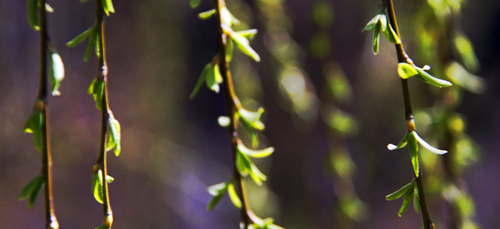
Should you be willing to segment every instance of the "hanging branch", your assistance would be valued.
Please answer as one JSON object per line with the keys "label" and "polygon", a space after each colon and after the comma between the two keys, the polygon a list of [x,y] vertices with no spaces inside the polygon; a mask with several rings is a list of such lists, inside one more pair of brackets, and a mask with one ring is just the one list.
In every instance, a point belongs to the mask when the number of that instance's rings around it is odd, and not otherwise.
{"label": "hanging branch", "polygon": [[[58,90],[60,83],[64,77],[64,66],[62,60],[49,40],[47,29],[46,11],[53,12],[53,9],[43,0],[29,0],[27,5],[28,21],[32,29],[40,31],[40,76],[39,91],[32,115],[28,119],[24,128],[24,132],[33,134],[35,148],[42,153],[42,167],[40,175],[35,176],[22,190],[18,199],[22,200],[29,197],[28,208],[32,208],[42,187],[44,187],[45,213],[46,228],[57,229],[59,226],[55,213],[53,201],[52,174],[52,159],[50,141],[49,100],[49,86],[51,94],[56,96],[61,94]],[[47,57],[50,53],[50,58]]]}
{"label": "hanging branch", "polygon": [[[248,39],[252,38],[257,32],[255,29],[243,31],[234,31],[231,27],[239,22],[230,12],[227,8],[224,0],[214,0],[214,9],[199,14],[200,19],[207,19],[215,15],[217,22],[218,50],[211,62],[206,65],[190,97],[191,99],[195,97],[204,82],[206,82],[208,88],[218,93],[220,89],[219,84],[223,84],[228,113],[228,117],[219,117],[219,124],[224,127],[229,127],[229,132],[231,139],[231,148],[234,160],[234,171],[232,176],[228,181],[213,185],[207,188],[208,192],[213,196],[208,204],[207,208],[210,212],[218,203],[227,192],[234,206],[240,209],[242,222],[241,224],[244,229],[250,228],[275,229],[282,228],[272,223],[274,219],[270,218],[262,219],[255,215],[249,206],[244,177],[250,176],[257,185],[261,185],[267,178],[257,167],[250,158],[263,158],[272,154],[275,148],[269,147],[264,149],[258,150],[247,148],[238,134],[238,127],[242,126],[246,132],[250,135],[253,148],[259,145],[257,130],[262,131],[265,125],[259,120],[265,109],[261,108],[254,112],[244,109],[235,91],[229,64],[232,58],[232,53],[235,46],[245,54],[256,61],[260,61],[259,55],[250,47]],[[191,6],[195,7],[199,4],[199,0],[190,0]],[[239,191],[239,196],[236,191],[235,185]]]}
{"label": "hanging branch", "polygon": [[[394,200],[400,198],[403,194],[405,195],[403,205],[399,212],[400,218],[404,212],[413,199],[415,209],[417,212],[421,209],[423,218],[424,228],[429,229],[434,228],[434,224],[430,218],[425,198],[425,194],[422,179],[422,173],[419,168],[418,149],[418,143],[430,152],[441,155],[447,153],[447,151],[437,149],[431,146],[420,137],[416,131],[414,118],[411,105],[407,79],[414,76],[429,84],[439,87],[448,87],[452,85],[450,82],[436,78],[425,71],[431,69],[427,65],[421,68],[416,66],[406,53],[401,42],[392,0],[383,0],[381,7],[377,15],[365,26],[364,30],[370,30],[374,29],[373,44],[372,48],[375,55],[379,50],[380,32],[391,42],[395,44],[398,61],[398,74],[401,78],[403,93],[407,131],[403,139],[397,146],[389,144],[387,149],[392,150],[402,148],[408,144],[415,177],[412,181],[397,191],[386,196],[386,200]],[[389,18],[389,24],[387,21],[387,14]]]}
{"label": "hanging branch", "polygon": [[90,28],[67,43],[66,45],[70,47],[74,47],[88,38],[87,48],[84,57],[85,62],[89,57],[94,47],[98,58],[98,75],[92,82],[87,92],[92,95],[96,103],[96,108],[102,111],[101,130],[101,137],[99,155],[98,159],[93,168],[93,186],[94,196],[97,201],[103,205],[104,222],[96,229],[106,229],[112,227],[113,219],[113,214],[110,203],[108,183],[112,182],[115,179],[107,174],[107,152],[113,149],[116,156],[120,156],[121,146],[121,128],[119,123],[115,118],[109,106],[108,95],[108,88],[107,84],[108,68],[106,60],[106,50],[104,34],[104,13],[109,16],[111,12],[114,13],[114,8],[111,0],[96,0],[96,23]]}

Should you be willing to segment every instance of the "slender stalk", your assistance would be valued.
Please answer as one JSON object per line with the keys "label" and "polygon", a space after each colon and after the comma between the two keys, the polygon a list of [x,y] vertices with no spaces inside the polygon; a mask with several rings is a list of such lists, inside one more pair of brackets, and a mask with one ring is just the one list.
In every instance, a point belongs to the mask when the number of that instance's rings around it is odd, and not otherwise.
{"label": "slender stalk", "polygon": [[[417,176],[416,181],[420,199],[420,203],[422,211],[422,215],[425,229],[433,229],[434,225],[429,215],[426,202],[422,178],[422,173],[420,170],[418,178]],[[404,99],[405,109],[405,118],[407,122],[407,127],[409,132],[414,131],[415,129],[414,117],[412,112],[409,92],[407,79],[402,79],[402,86]],[[392,0],[383,0],[383,3],[386,4],[390,22],[396,34],[400,37],[395,13]],[[400,44],[395,44],[398,60],[398,62],[405,62],[409,64],[413,64],[413,62],[404,51],[403,43],[398,43]]]}
{"label": "slender stalk", "polygon": [[48,98],[48,80],[47,67],[48,61],[47,57],[48,51],[48,40],[45,5],[45,0],[40,0],[40,5],[43,7],[39,7],[40,23],[40,85],[38,97],[38,101],[41,101],[42,114],[43,118],[42,127],[42,145],[43,149],[42,156],[42,174],[44,181],[45,216],[46,220],[46,228],[54,229],[59,228],[59,225],[55,213],[53,204],[52,183],[52,160],[50,142],[50,130]]}
{"label": "slender stalk", "polygon": [[[227,62],[225,57],[226,49],[227,36],[224,32],[221,14],[221,8],[225,6],[225,0],[214,0],[216,11],[218,26],[218,57],[220,71],[223,78],[223,83],[226,94],[226,103],[230,119],[231,119],[230,132],[232,146],[231,146],[233,153],[234,161],[236,161],[238,135],[237,131],[238,121],[238,117],[236,112],[241,106],[240,102],[235,93],[233,82],[229,66],[229,62]],[[234,175],[242,197],[241,217],[245,229],[248,228],[250,221],[248,214],[249,209],[245,192],[245,188],[244,181],[236,166],[234,162]]]}
{"label": "slender stalk", "polygon": [[103,188],[103,214],[105,219],[104,224],[107,228],[111,228],[113,221],[113,214],[110,203],[109,198],[109,194],[108,183],[106,179],[107,173],[107,160],[106,141],[108,133],[109,107],[108,100],[107,79],[108,69],[106,59],[105,43],[104,34],[104,11],[102,7],[102,0],[96,0],[97,7],[96,14],[96,23],[98,34],[99,55],[98,74],[98,80],[102,80],[104,83],[104,90],[102,98],[102,105],[101,109],[102,113],[101,128],[101,134],[100,151],[99,158],[96,163],[102,168],[103,172],[102,178]]}

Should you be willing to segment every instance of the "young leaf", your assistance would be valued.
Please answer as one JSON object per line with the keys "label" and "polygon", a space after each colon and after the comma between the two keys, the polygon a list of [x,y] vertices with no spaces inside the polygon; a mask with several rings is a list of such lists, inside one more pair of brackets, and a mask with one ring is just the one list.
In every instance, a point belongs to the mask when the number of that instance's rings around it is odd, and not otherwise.
{"label": "young leaf", "polygon": [[251,165],[253,164],[247,156],[239,152],[237,152],[236,159],[236,166],[241,176],[246,177],[251,171]]}
{"label": "young leaf", "polygon": [[232,202],[237,208],[241,208],[241,206],[242,204],[240,199],[235,190],[233,183],[229,183],[227,187],[227,190],[229,194],[229,196]]}
{"label": "young leaf", "polygon": [[96,173],[93,173],[93,189],[94,197],[96,200],[98,202],[102,204],[103,204],[104,196],[103,184],[102,179],[102,170],[99,169]]}
{"label": "young leaf", "polygon": [[416,75],[416,77],[431,85],[439,87],[448,87],[453,85],[449,82],[445,80],[439,79],[431,75],[422,69],[423,68],[416,67],[416,71],[417,70],[419,74]]}
{"label": "young leaf", "polygon": [[233,41],[234,41],[237,47],[245,54],[251,57],[256,61],[259,62],[260,60],[260,56],[250,47],[249,42],[245,37],[233,31],[234,32],[230,32],[230,36],[232,40]]}
{"label": "young leaf", "polygon": [[112,0],[101,0],[103,9],[107,16],[111,15],[110,14],[110,13],[114,13],[115,11],[114,7],[113,6]]}
{"label": "young leaf", "polygon": [[383,29],[383,33],[384,35],[387,39],[389,41],[392,43],[396,44],[400,44],[401,42],[401,41],[399,37],[393,29],[390,23],[386,23],[386,27]]}
{"label": "young leaf", "polygon": [[377,26],[381,14],[376,14],[376,16],[371,19],[366,25],[363,29],[362,31],[367,31],[375,28],[375,26]]}
{"label": "young leaf", "polygon": [[44,181],[42,176],[38,175],[37,175],[24,187],[20,194],[18,198],[18,200],[23,200],[29,197],[30,195],[33,191],[39,184],[41,182],[43,183]]}
{"label": "young leaf", "polygon": [[37,31],[39,30],[39,24],[38,5],[38,0],[28,0],[27,6],[27,10],[28,22],[29,24],[32,28],[33,29]]}
{"label": "young leaf", "polygon": [[51,55],[50,64],[50,68],[49,81],[51,85],[51,92],[53,96],[57,96],[61,94],[60,93],[58,89],[60,85],[60,82],[64,79],[65,73],[64,65],[61,58],[58,53],[54,52]]}
{"label": "young leaf", "polygon": [[414,189],[412,184],[412,187],[408,189],[405,195],[403,204],[398,213],[398,216],[401,217],[403,213],[404,213],[408,206],[411,202],[413,198],[414,194]]}
{"label": "young leaf", "polygon": [[473,71],[473,72],[477,70],[479,66],[479,62],[475,54],[474,49],[474,48],[471,42],[467,37],[462,34],[460,34],[455,37],[454,42],[456,48],[458,52],[459,53],[463,63],[468,70]]}
{"label": "young leaf", "polygon": [[106,175],[106,182],[108,183],[112,183],[114,180],[114,178],[108,175]]}
{"label": "young leaf", "polygon": [[256,166],[254,163],[251,163],[250,168],[250,173],[249,173],[251,177],[258,186],[260,186],[262,185],[262,181],[265,181],[267,179],[266,175],[261,172]]}
{"label": "young leaf", "polygon": [[[119,123],[114,117],[112,113],[110,113],[109,122],[110,129],[108,143],[110,148],[114,148],[114,152],[117,157],[120,155],[121,149],[121,128]],[[108,148],[108,146],[106,150],[110,150]]]}
{"label": "young leaf", "polygon": [[414,184],[415,181],[413,179],[412,181],[404,186],[398,190],[386,196],[386,200],[390,201],[395,200],[401,197],[408,189],[413,188]]}
{"label": "young leaf", "polygon": [[269,147],[261,150],[253,150],[246,147],[244,145],[241,141],[239,141],[237,147],[238,151],[241,153],[254,158],[262,158],[266,157],[270,155],[274,152],[274,148],[273,147]]}
{"label": "young leaf", "polygon": [[260,120],[261,117],[264,111],[264,108],[261,107],[256,111],[255,112],[249,111],[243,108],[239,108],[238,112],[242,119],[242,121],[247,123],[252,127],[258,130],[264,130],[265,126],[264,125]]}
{"label": "young leaf", "polygon": [[225,53],[226,62],[230,62],[232,58],[234,47],[234,42],[230,39],[228,39],[227,42],[226,46]]}
{"label": "young leaf", "polygon": [[443,150],[441,150],[433,147],[426,142],[418,135],[416,131],[413,131],[413,133],[416,139],[420,144],[421,145],[425,148],[431,152],[435,154],[442,155],[447,153],[449,151]]}
{"label": "young leaf", "polygon": [[414,135],[415,131],[413,131],[408,134],[408,142],[411,159],[414,171],[416,177],[419,177],[419,169],[418,150],[418,145],[417,140]]}
{"label": "young leaf", "polygon": [[224,182],[218,184],[210,186],[207,189],[208,192],[213,196],[207,206],[207,210],[210,211],[214,209],[215,207],[220,201],[227,191],[228,183]]}
{"label": "young leaf", "polygon": [[418,190],[418,186],[416,185],[414,185],[414,197],[413,201],[414,205],[414,208],[417,213],[419,213],[421,207],[420,202],[420,198]]}
{"label": "young leaf", "polygon": [[91,34],[92,34],[96,26],[95,25],[91,27],[68,42],[66,44],[67,47],[74,47],[82,42]]}
{"label": "young leaf", "polygon": [[33,139],[35,147],[39,152],[43,152],[42,135],[43,114],[41,110],[35,109],[31,115],[26,122],[24,128],[24,132],[27,133],[32,133],[33,135]]}
{"label": "young leaf", "polygon": [[211,10],[206,11],[198,14],[198,17],[203,20],[206,20],[213,16],[216,12],[216,10],[215,9],[211,9]]}
{"label": "young leaf", "polygon": [[411,65],[407,63],[401,62],[402,63],[398,63],[398,67],[397,72],[398,70],[398,75],[403,79],[407,79],[418,74],[417,70]]}
{"label": "young leaf", "polygon": [[236,25],[240,24],[240,21],[236,18],[230,12],[225,5],[220,8],[221,20],[222,18],[222,23],[229,27],[233,26],[231,25]]}
{"label": "young leaf", "polygon": [[190,6],[193,8],[195,8],[200,4],[201,0],[190,0],[189,3],[190,1]]}
{"label": "young leaf", "polygon": [[373,39],[372,50],[375,56],[376,55],[377,55],[379,51],[380,33],[380,27],[378,23],[374,30]]}
{"label": "young leaf", "polygon": [[378,14],[380,15],[379,19],[380,25],[379,23],[380,29],[383,33],[387,28],[388,23],[387,22],[387,18],[385,14]]}
{"label": "young leaf", "polygon": [[94,101],[95,99],[97,109],[101,110],[102,108],[102,101],[104,90],[104,81],[98,80],[99,79],[94,79],[90,85],[88,89],[88,94],[89,94],[93,95]]}
{"label": "young leaf", "polygon": [[98,227],[94,229],[108,229],[108,227],[107,227],[103,224]]}
{"label": "young leaf", "polygon": [[190,96],[190,100],[191,100],[195,97],[202,85],[206,80],[206,77],[209,70],[208,68],[209,68],[211,64],[209,63],[203,70]]}
{"label": "young leaf", "polygon": [[390,150],[394,150],[399,149],[405,147],[408,141],[408,139],[409,133],[406,133],[404,137],[397,146],[392,144],[388,144],[387,148]]}
{"label": "young leaf", "polygon": [[45,3],[45,8],[47,12],[52,13],[54,12],[54,9],[47,3]]}
{"label": "young leaf", "polygon": [[31,209],[36,201],[37,198],[39,193],[42,188],[44,183],[44,179],[42,178],[43,179],[39,179],[37,183],[34,186],[30,195],[28,204],[28,208]]}
{"label": "young leaf", "polygon": [[445,71],[446,75],[453,83],[458,85],[471,92],[479,94],[483,93],[486,89],[486,82],[484,79],[469,72],[459,64],[456,62],[452,62],[447,66]]}
{"label": "young leaf", "polygon": [[258,32],[257,29],[252,29],[248,30],[238,31],[236,33],[240,35],[241,35],[247,39],[252,39],[257,33]]}
{"label": "young leaf", "polygon": [[[218,73],[220,75],[218,68],[218,64],[214,65],[211,63],[207,64],[207,65],[202,73],[203,74],[205,74],[206,82],[207,87],[214,91],[214,92],[218,93],[220,89],[219,84],[216,82],[218,81],[217,76],[216,74]],[[207,70],[205,73],[205,69]]]}
{"label": "young leaf", "polygon": [[97,30],[97,26],[93,26],[92,28],[93,28],[89,36],[87,47],[84,56],[84,61],[87,61],[90,56],[90,55],[92,51],[96,46],[97,41],[99,32]]}

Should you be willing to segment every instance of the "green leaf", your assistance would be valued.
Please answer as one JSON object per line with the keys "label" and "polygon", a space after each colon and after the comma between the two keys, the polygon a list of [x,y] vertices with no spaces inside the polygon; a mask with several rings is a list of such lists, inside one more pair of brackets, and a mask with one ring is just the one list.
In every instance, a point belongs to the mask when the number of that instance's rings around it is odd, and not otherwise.
{"label": "green leaf", "polygon": [[107,227],[103,224],[98,227],[94,229],[108,229],[108,227]]}
{"label": "green leaf", "polygon": [[112,183],[114,180],[114,178],[108,175],[106,175],[106,182],[108,183]]}
{"label": "green leaf", "polygon": [[199,18],[203,20],[207,20],[208,19],[214,15],[215,15],[216,11],[215,9],[213,9],[203,12],[199,13],[198,16]]}
{"label": "green leaf", "polygon": [[251,169],[251,164],[253,164],[247,156],[237,151],[236,158],[236,165],[237,169],[241,176],[245,177],[250,173]]}
{"label": "green leaf", "polygon": [[407,191],[405,195],[403,204],[399,211],[398,216],[401,217],[403,213],[404,213],[408,206],[411,202],[413,198],[414,194],[414,189],[413,184]]}
{"label": "green leaf", "polygon": [[339,109],[332,109],[332,111],[325,115],[324,119],[329,126],[334,129],[341,133],[342,135],[347,136],[352,135],[358,132],[359,128],[359,124],[356,121],[354,117],[350,114]]}
{"label": "green leaf", "polygon": [[238,109],[238,113],[242,119],[242,121],[248,123],[251,127],[261,131],[264,130],[265,126],[264,125],[260,120],[261,117],[264,111],[264,108],[260,107],[257,111],[253,112],[254,111],[249,111],[243,108]]}
{"label": "green leaf", "polygon": [[262,185],[262,181],[264,181],[267,179],[266,175],[261,172],[254,163],[251,163],[250,168],[250,173],[249,173],[251,177],[258,186],[260,186]]}
{"label": "green leaf", "polygon": [[29,24],[32,28],[33,29],[37,31],[39,30],[39,21],[38,8],[39,10],[38,4],[38,0],[28,0],[27,6],[27,10],[28,22]]}
{"label": "green leaf", "polygon": [[255,61],[259,62],[260,60],[260,56],[250,47],[249,42],[245,37],[235,32],[230,32],[230,36],[232,40],[233,41],[234,41],[236,45],[242,52],[250,57],[252,57]]}
{"label": "green leaf", "polygon": [[206,82],[207,87],[214,91],[214,92],[218,93],[220,89],[219,84],[219,82],[222,82],[222,78],[220,75],[219,68],[217,64],[213,65],[212,63],[209,63],[205,68],[202,73],[202,75],[205,74]]}
{"label": "green leaf", "polygon": [[228,185],[228,183],[227,182],[224,182],[214,185],[208,187],[207,190],[209,193],[209,194],[213,196],[207,206],[207,210],[210,211],[214,209],[215,207],[220,201],[227,191]]}
{"label": "green leaf", "polygon": [[475,54],[474,48],[471,42],[467,37],[462,34],[460,34],[455,37],[454,42],[456,48],[461,57],[462,61],[466,68],[473,72],[477,70],[479,66],[479,62]]}
{"label": "green leaf", "polygon": [[64,64],[63,63],[61,58],[58,53],[54,52],[51,55],[50,64],[50,68],[49,81],[51,85],[51,92],[53,96],[57,96],[60,95],[59,89],[60,83],[64,78],[65,74]]}
{"label": "green leaf", "polygon": [[208,73],[209,69],[206,68],[209,68],[211,64],[208,64],[203,70],[190,96],[190,100],[194,99],[194,98],[203,84],[206,80],[206,77]]}
{"label": "green leaf", "polygon": [[35,109],[26,122],[24,128],[24,132],[27,133],[32,133],[33,135],[33,139],[35,147],[39,152],[43,152],[42,134],[43,116],[42,111],[37,109]]}
{"label": "green leaf", "polygon": [[387,148],[390,150],[394,150],[399,149],[405,147],[408,141],[408,139],[409,133],[406,133],[404,137],[397,146],[392,144],[388,144]]}
{"label": "green leaf", "polygon": [[387,18],[385,14],[378,14],[380,15],[379,19],[380,25],[379,23],[380,29],[381,31],[385,31],[387,27],[388,23],[387,22]]}
{"label": "green leaf", "polygon": [[104,196],[104,192],[102,176],[102,170],[99,169],[96,173],[93,174],[93,189],[94,197],[96,200],[98,202],[102,204],[103,204]]}
{"label": "green leaf", "polygon": [[32,208],[34,204],[35,203],[40,191],[42,188],[44,184],[44,179],[42,178],[38,180],[38,181],[33,187],[32,191],[29,198],[28,207],[29,209],[33,209]]}
{"label": "green leaf", "polygon": [[390,201],[395,200],[401,197],[408,189],[413,188],[415,180],[412,180],[412,181],[404,186],[398,190],[386,196],[386,200]]}
{"label": "green leaf", "polygon": [[110,13],[114,13],[115,11],[112,1],[113,0],[101,0],[103,9],[107,16],[111,15],[110,14]]}
{"label": "green leaf", "polygon": [[195,8],[200,4],[201,0],[190,0],[189,3],[190,1],[190,6],[193,8]]}
{"label": "green leaf", "polygon": [[249,29],[251,30],[246,30],[234,32],[246,38],[247,39],[251,39],[257,34],[258,30],[256,29]]}
{"label": "green leaf", "polygon": [[229,183],[227,187],[227,190],[229,194],[229,196],[231,200],[234,205],[235,206],[240,209],[242,204],[240,199],[235,190],[233,183]]}
{"label": "green leaf", "polygon": [[232,58],[234,47],[234,42],[230,39],[228,40],[227,41],[226,45],[225,54],[226,62],[230,62]]}
{"label": "green leaf", "polygon": [[418,186],[416,185],[414,185],[414,197],[413,202],[415,211],[418,213],[419,213],[421,205],[420,204],[420,198],[418,190]]}
{"label": "green leaf", "polygon": [[413,133],[416,139],[420,144],[421,145],[429,151],[435,154],[442,155],[447,153],[449,151],[443,150],[441,150],[433,147],[426,142],[418,135],[416,131],[413,131]]}
{"label": "green leaf", "polygon": [[114,117],[112,113],[110,113],[109,122],[110,129],[109,134],[108,145],[107,143],[106,150],[109,150],[113,148],[114,148],[114,152],[117,157],[120,155],[121,149],[121,128],[119,123]]}
{"label": "green leaf", "polygon": [[384,35],[387,39],[389,41],[392,43],[396,44],[400,44],[401,42],[400,38],[399,37],[393,29],[389,22],[385,29],[384,31],[383,29],[383,33]]}
{"label": "green leaf", "polygon": [[374,29],[377,25],[379,21],[380,15],[382,14],[378,14],[370,20],[363,29],[362,31],[366,31]]}
{"label": "green leaf", "polygon": [[418,145],[417,140],[415,137],[415,131],[412,131],[412,132],[408,134],[408,142],[411,159],[414,171],[416,177],[419,177],[419,169],[418,150]]}
{"label": "green leaf", "polygon": [[45,8],[47,12],[52,13],[54,12],[54,9],[47,3],[45,3]]}
{"label": "green leaf", "polygon": [[419,74],[416,75],[416,77],[431,85],[439,87],[448,87],[453,85],[449,82],[445,80],[439,79],[431,75],[422,69],[423,68],[416,67],[416,71],[417,70]]}
{"label": "green leaf", "polygon": [[233,26],[231,25],[236,25],[240,24],[240,21],[236,18],[231,13],[227,8],[226,6],[222,6],[220,9],[220,13],[222,21],[222,23],[229,27]]}
{"label": "green leaf", "polygon": [[87,37],[92,34],[95,28],[95,25],[91,27],[68,42],[66,44],[67,47],[74,47],[79,44],[83,42]]}
{"label": "green leaf", "polygon": [[484,79],[469,72],[459,64],[456,62],[452,62],[446,67],[445,72],[446,76],[455,84],[456,84],[471,92],[479,94],[483,93],[486,89],[487,85]]}
{"label": "green leaf", "polygon": [[240,141],[239,140],[237,147],[238,151],[241,153],[254,158],[262,158],[266,157],[270,155],[274,152],[274,148],[273,147],[269,147],[261,150],[253,150],[248,148]]}
{"label": "green leaf", "polygon": [[401,62],[402,63],[398,63],[398,67],[397,72],[398,70],[398,75],[403,79],[407,79],[418,74],[418,71],[411,65],[407,63]]}
{"label": "green leaf", "polygon": [[92,51],[96,46],[97,41],[99,32],[97,31],[97,27],[95,24],[92,28],[92,30],[89,36],[87,47],[84,56],[84,61],[87,61],[90,56],[90,55]]}
{"label": "green leaf", "polygon": [[380,27],[378,23],[374,30],[373,39],[372,50],[375,56],[376,55],[377,55],[379,51],[380,35]]}
{"label": "green leaf", "polygon": [[89,94],[93,95],[94,101],[95,99],[97,109],[102,110],[102,100],[104,92],[104,81],[98,80],[99,79],[94,79],[90,85],[88,89],[88,94]]}
{"label": "green leaf", "polygon": [[18,198],[18,200],[23,200],[29,197],[35,188],[38,187],[40,182],[43,183],[44,181],[42,176],[38,175],[37,175],[24,187],[20,194]]}

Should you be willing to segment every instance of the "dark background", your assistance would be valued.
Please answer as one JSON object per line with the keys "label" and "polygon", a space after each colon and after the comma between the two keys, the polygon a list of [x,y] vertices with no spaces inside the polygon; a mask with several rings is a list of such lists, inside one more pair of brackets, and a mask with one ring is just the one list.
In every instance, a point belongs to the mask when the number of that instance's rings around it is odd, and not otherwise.
{"label": "dark background", "polygon": [[[203,87],[192,102],[188,98],[200,73],[216,52],[215,20],[202,21],[197,18],[198,13],[212,8],[212,2],[204,0],[198,8],[191,9],[187,0],[167,0],[115,1],[116,13],[106,19],[106,40],[109,69],[109,93],[110,105],[122,128],[122,155],[117,158],[110,153],[108,173],[116,179],[110,186],[110,197],[115,219],[114,228],[237,228],[240,214],[226,197],[212,213],[205,210],[210,197],[206,190],[207,186],[227,180],[232,172],[232,158],[227,130],[218,126],[217,117],[226,114],[224,93],[216,94]],[[371,53],[371,32],[359,32],[376,12],[379,1],[343,1],[331,0],[335,12],[335,22],[328,32],[333,41],[334,56],[346,73],[354,91],[354,100],[343,108],[357,117],[360,127],[359,134],[348,139],[351,155],[358,168],[353,180],[357,194],[369,207],[370,213],[365,221],[354,223],[354,228],[421,228],[421,216],[410,208],[401,219],[396,215],[402,201],[388,202],[383,197],[409,181],[413,175],[407,151],[387,151],[386,144],[398,142],[405,130],[400,82],[396,73],[396,59],[393,46],[384,40],[378,57]],[[337,202],[334,192],[333,178],[325,166],[328,148],[324,125],[320,118],[304,122],[285,110],[277,83],[276,62],[265,45],[265,38],[260,32],[251,43],[263,60],[256,64],[240,54],[234,61],[247,63],[251,83],[239,80],[236,72],[237,92],[251,97],[266,109],[263,119],[266,124],[264,144],[275,147],[275,153],[267,159],[256,160],[268,178],[264,187],[257,187],[249,182],[250,202],[258,215],[274,217],[276,224],[288,228],[333,228],[337,221],[333,211]],[[48,1],[56,11],[48,16],[50,37],[65,63],[66,75],[61,87],[61,97],[50,97],[55,209],[61,228],[94,228],[102,223],[102,206],[94,200],[92,192],[92,169],[98,154],[100,130],[100,114],[86,89],[97,73],[97,60],[93,55],[87,63],[82,61],[85,44],[69,49],[64,44],[93,24],[95,4],[73,1]],[[26,17],[26,1],[1,0],[0,8],[0,228],[41,228],[44,223],[43,198],[39,198],[33,210],[27,210],[27,201],[17,201],[17,196],[27,182],[39,172],[41,156],[34,148],[31,135],[22,132],[25,121],[30,115],[38,90],[39,35],[29,27]],[[500,201],[500,157],[498,153],[500,128],[499,84],[500,62],[500,2],[494,0],[468,1],[463,7],[462,29],[471,39],[482,67],[479,73],[488,82],[488,89],[483,95],[465,94],[459,110],[468,120],[468,133],[482,148],[479,162],[466,170],[463,177],[476,204],[476,221],[484,228],[495,228],[499,225]],[[310,14],[313,1],[290,0],[282,2],[291,21],[290,36],[299,44],[302,67],[317,90],[323,90],[322,79],[309,50],[309,44],[314,31]],[[423,1],[394,1],[403,39],[410,55],[417,55],[417,48],[412,45],[412,18]],[[261,31],[263,23],[253,0],[228,1],[228,6],[237,17]],[[414,110],[431,107],[435,99],[422,82],[411,79],[410,83]],[[443,203],[439,196],[429,197],[432,217],[438,222]]]}

